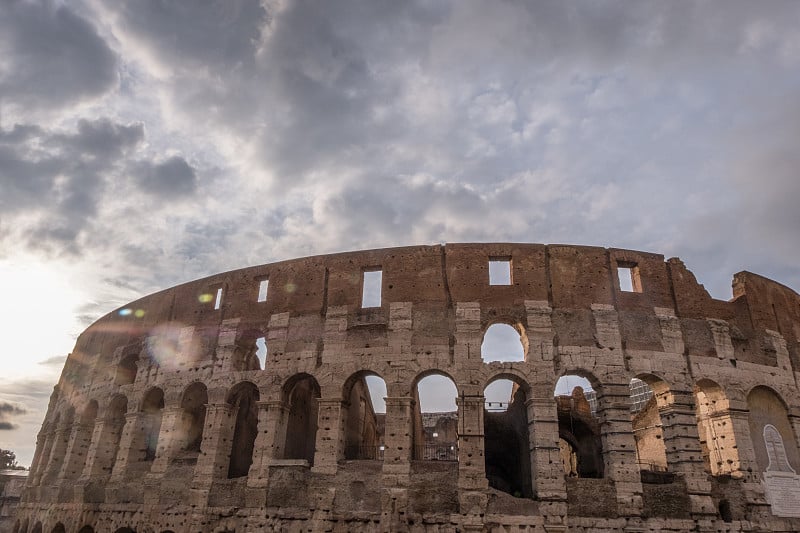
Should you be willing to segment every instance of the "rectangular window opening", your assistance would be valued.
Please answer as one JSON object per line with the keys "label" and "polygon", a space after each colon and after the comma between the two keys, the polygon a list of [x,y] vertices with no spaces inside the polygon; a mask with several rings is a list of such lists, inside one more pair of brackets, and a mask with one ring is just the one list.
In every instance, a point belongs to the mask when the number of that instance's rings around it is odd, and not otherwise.
{"label": "rectangular window opening", "polygon": [[489,285],[512,285],[512,278],[511,257],[493,257],[489,259]]}
{"label": "rectangular window opening", "polygon": [[216,297],[214,305],[214,310],[219,310],[221,306],[223,289],[221,287],[216,289]]}
{"label": "rectangular window opening", "polygon": [[257,302],[265,302],[267,299],[267,293],[268,289],[269,281],[268,279],[264,279],[260,281]]}
{"label": "rectangular window opening", "polygon": [[626,262],[618,262],[617,267],[617,271],[620,290],[624,292],[642,292],[641,279],[638,266],[636,263]]}
{"label": "rectangular window opening", "polygon": [[382,283],[382,269],[363,271],[362,301],[361,306],[363,308],[380,307],[382,303],[381,291]]}

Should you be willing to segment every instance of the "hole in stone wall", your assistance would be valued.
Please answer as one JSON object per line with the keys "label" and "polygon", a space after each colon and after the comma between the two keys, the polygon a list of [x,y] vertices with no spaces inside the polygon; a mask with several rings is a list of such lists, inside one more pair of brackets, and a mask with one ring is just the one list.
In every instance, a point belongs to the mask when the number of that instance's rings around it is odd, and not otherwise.
{"label": "hole in stone wall", "polygon": [[191,452],[199,452],[201,448],[206,411],[206,406],[208,399],[206,386],[202,383],[197,382],[189,386],[184,393],[181,403],[182,411],[182,417],[180,426],[182,434],[177,437],[183,442],[182,449]]}
{"label": "hole in stone wall", "polygon": [[266,302],[267,298],[268,289],[269,281],[268,279],[264,279],[259,281],[259,290],[257,300],[257,302]]}
{"label": "hole in stone wall", "polygon": [[143,401],[142,406],[143,420],[144,452],[144,461],[153,461],[156,456],[157,449],[162,419],[162,413],[164,405],[164,398],[163,391],[159,388],[153,388],[148,392]]}
{"label": "hole in stone wall", "polygon": [[265,336],[257,337],[256,344],[256,349],[255,356],[259,363],[259,369],[266,369],[266,359],[268,354],[268,350]]}
{"label": "hole in stone wall", "polygon": [[533,496],[531,477],[530,453],[526,396],[523,389],[509,379],[499,379],[489,384],[484,391],[485,402],[484,423],[485,473],[491,487],[515,496],[529,498]]}
{"label": "hole in stone wall", "polygon": [[420,379],[414,390],[415,399],[413,419],[413,441],[414,445],[413,458],[419,460],[435,460],[458,461],[458,414],[456,402],[458,391],[454,382],[447,376],[440,374],[432,374]]}
{"label": "hole in stone wall", "polygon": [[217,288],[216,293],[214,308],[215,310],[219,310],[221,306],[223,290],[220,286],[220,288]]}
{"label": "hole in stone wall", "polygon": [[509,324],[498,323],[490,326],[485,333],[481,349],[481,357],[484,362],[501,361],[507,362],[524,361],[524,349],[519,332]]}
{"label": "hole in stone wall", "polygon": [[344,389],[345,411],[345,459],[383,459],[385,417],[385,406],[386,386],[384,380],[376,375],[368,375],[362,372],[348,379]]}
{"label": "hole in stone wall", "polygon": [[122,359],[122,360],[117,368],[115,379],[115,384],[120,385],[125,385],[134,383],[137,372],[137,365],[138,355],[129,355]]}
{"label": "hole in stone wall", "polygon": [[620,290],[624,292],[642,292],[641,279],[639,269],[637,264],[632,262],[617,262],[617,272]]}
{"label": "hole in stone wall", "polygon": [[316,441],[318,414],[318,399],[320,395],[320,389],[316,380],[308,375],[300,375],[289,381],[288,387],[285,391],[285,401],[289,406],[284,453],[284,457],[288,459],[304,459],[313,466]]}
{"label": "hole in stone wall", "polygon": [[511,257],[494,257],[489,259],[489,285],[512,285],[512,278]]}
{"label": "hole in stone wall", "polygon": [[372,270],[367,270],[363,272],[362,294],[362,300],[361,307],[364,308],[381,307],[382,302],[381,290],[382,286],[382,270],[378,269],[374,269]]}
{"label": "hole in stone wall", "polygon": [[[636,445],[637,461],[641,471],[650,472],[667,472],[668,466],[663,436],[662,421],[660,415],[658,401],[651,385],[641,379],[633,378],[630,383],[630,395],[632,418],[632,428]],[[655,377],[651,376],[646,379],[660,390],[664,391],[668,390],[667,384]],[[643,477],[642,480],[649,480],[654,474],[649,474],[647,478]]]}
{"label": "hole in stone wall", "polygon": [[233,437],[231,445],[231,452],[227,477],[230,479],[247,476],[252,462],[254,444],[258,429],[258,420],[257,403],[259,399],[259,392],[256,386],[248,381],[234,387],[229,395],[228,402],[233,408],[236,418]]}
{"label": "hole in stone wall", "polygon": [[596,418],[597,406],[597,396],[588,379],[577,375],[565,375],[558,380],[554,393],[557,406],[560,454],[565,475],[569,477],[594,478],[603,478],[602,444],[599,424]]}

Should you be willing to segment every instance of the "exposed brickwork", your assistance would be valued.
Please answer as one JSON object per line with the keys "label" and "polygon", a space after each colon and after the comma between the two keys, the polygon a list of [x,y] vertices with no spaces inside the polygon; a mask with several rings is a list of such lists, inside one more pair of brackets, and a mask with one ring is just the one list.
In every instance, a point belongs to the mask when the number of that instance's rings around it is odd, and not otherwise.
{"label": "exposed brickwork", "polygon": [[[54,393],[38,439],[32,468],[19,508],[15,531],[105,531],[204,532],[273,530],[308,531],[798,531],[800,520],[773,517],[761,482],[769,460],[761,432],[769,423],[782,437],[790,466],[799,472],[800,397],[795,370],[800,336],[800,297],[787,287],[748,272],[735,275],[733,301],[714,301],[680,260],[642,252],[581,246],[496,243],[409,247],[311,257],[222,273],[146,296],[98,320],[79,337]],[[458,392],[456,418],[433,425],[420,413],[417,382],[433,372],[452,378]],[[502,461],[492,440],[493,468],[524,464],[518,488],[503,489],[503,475],[490,487],[485,466],[486,430],[528,438],[516,447],[524,458]],[[483,363],[480,344],[490,324],[508,323],[521,333],[525,361]],[[592,477],[567,477],[583,470],[564,467],[564,420],[583,422],[593,460]],[[597,413],[592,416],[584,399],[572,417],[552,397],[559,376],[575,374],[588,378],[597,393]],[[500,378],[513,380],[516,392],[507,419],[485,416],[483,392],[488,383]],[[638,452],[629,396],[631,378],[641,378],[655,390],[653,405],[639,418],[642,435]],[[361,309],[362,272],[382,270],[381,306]],[[365,384],[367,375],[378,375],[386,382],[386,415],[375,415]],[[489,285],[488,260],[511,258],[512,284]],[[631,268],[639,284],[633,292],[620,291],[617,267]],[[642,474],[638,454],[644,450],[669,472]],[[269,347],[263,369],[255,354],[259,341]],[[267,300],[258,302],[259,282],[269,279]],[[434,430],[447,447],[433,443]],[[221,288],[220,309],[213,304]]]}

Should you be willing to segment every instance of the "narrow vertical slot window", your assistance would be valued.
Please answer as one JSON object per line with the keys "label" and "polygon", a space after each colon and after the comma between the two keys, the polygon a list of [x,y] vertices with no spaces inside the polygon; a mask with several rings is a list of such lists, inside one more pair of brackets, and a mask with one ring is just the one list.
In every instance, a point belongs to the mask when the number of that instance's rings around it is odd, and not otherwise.
{"label": "narrow vertical slot window", "polygon": [[363,271],[362,299],[361,308],[380,307],[382,302],[381,290],[382,284],[382,270]]}
{"label": "narrow vertical slot window", "polygon": [[267,299],[267,295],[269,280],[265,279],[260,281],[257,302],[265,302]]}
{"label": "narrow vertical slot window", "polygon": [[511,258],[489,258],[489,285],[511,285],[512,281]]}
{"label": "narrow vertical slot window", "polygon": [[623,292],[642,292],[641,279],[638,267],[636,263],[624,262],[626,263],[620,262],[617,266],[617,271],[620,290]]}
{"label": "narrow vertical slot window", "polygon": [[219,310],[221,306],[223,289],[221,287],[216,289],[216,296],[215,300],[214,307],[215,310]]}

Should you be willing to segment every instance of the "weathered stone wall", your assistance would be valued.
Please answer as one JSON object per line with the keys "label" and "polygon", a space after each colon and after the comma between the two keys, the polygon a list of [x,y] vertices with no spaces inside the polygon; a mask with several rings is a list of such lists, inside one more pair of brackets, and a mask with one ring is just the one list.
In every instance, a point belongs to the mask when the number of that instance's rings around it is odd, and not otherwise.
{"label": "weathered stone wall", "polygon": [[[577,246],[498,243],[408,247],[305,258],[222,273],[146,296],[98,320],[79,337],[51,399],[19,511],[16,531],[154,531],[508,531],[800,531],[800,519],[775,517],[766,499],[762,475],[771,460],[762,433],[769,423],[784,443],[789,465],[797,470],[800,409],[796,369],[800,339],[800,297],[787,287],[748,272],[735,275],[733,301],[714,301],[679,260],[637,251]],[[532,498],[520,498],[489,487],[484,466],[484,388],[496,379],[511,379],[524,394],[528,428],[527,459]],[[559,447],[559,416],[553,393],[559,376],[584,375],[597,393],[597,419],[602,447],[602,478],[566,478]],[[414,460],[413,444],[422,438],[416,384],[432,372],[450,377],[457,387],[457,460]],[[652,484],[640,471],[630,409],[629,383],[636,376],[655,390],[669,482]],[[369,412],[350,404],[365,398],[361,382],[370,373],[385,379],[387,415],[380,417],[382,441],[376,458],[347,460],[344,448],[360,434],[377,434],[378,420],[353,428],[353,420]],[[521,332],[525,361],[484,363],[480,344],[489,325],[506,322]],[[382,270],[381,306],[361,308],[363,271]],[[510,260],[512,283],[489,285],[488,261],[500,258]],[[621,291],[617,272],[630,267],[636,291]],[[263,369],[253,353],[262,336],[269,350]],[[702,388],[704,405],[698,430],[697,394]],[[259,301],[259,285],[268,279],[267,300]],[[720,516],[721,500],[732,512]]]}

